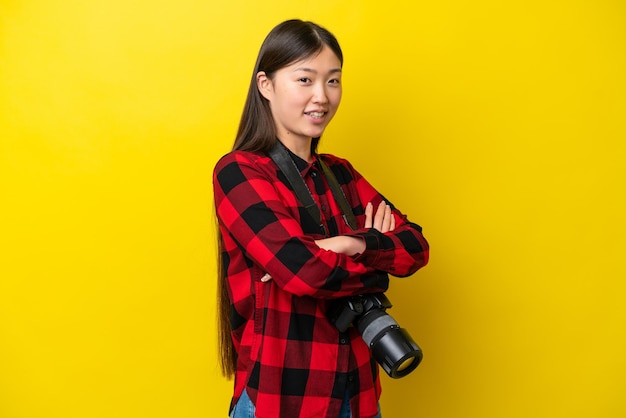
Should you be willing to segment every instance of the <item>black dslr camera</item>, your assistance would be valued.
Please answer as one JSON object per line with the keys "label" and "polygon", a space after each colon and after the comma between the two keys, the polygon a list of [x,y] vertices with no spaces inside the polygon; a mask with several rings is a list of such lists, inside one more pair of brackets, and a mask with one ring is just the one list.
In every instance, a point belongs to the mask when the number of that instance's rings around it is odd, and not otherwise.
{"label": "black dslr camera", "polygon": [[342,332],[346,331],[350,325],[354,325],[370,349],[374,358],[382,367],[391,378],[398,378],[406,376],[418,366],[422,359],[422,351],[405,329],[401,328],[397,323],[385,310],[393,306],[388,298],[382,293],[358,295],[340,299],[329,309],[329,320]]}

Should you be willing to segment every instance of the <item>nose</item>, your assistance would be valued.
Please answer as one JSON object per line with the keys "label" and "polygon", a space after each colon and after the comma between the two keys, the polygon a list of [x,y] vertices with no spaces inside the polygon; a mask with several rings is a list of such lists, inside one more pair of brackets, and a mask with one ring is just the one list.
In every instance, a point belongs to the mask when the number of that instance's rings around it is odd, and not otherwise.
{"label": "nose", "polygon": [[315,86],[312,99],[313,103],[321,104],[325,104],[328,103],[328,97],[325,83],[321,84],[321,83]]}

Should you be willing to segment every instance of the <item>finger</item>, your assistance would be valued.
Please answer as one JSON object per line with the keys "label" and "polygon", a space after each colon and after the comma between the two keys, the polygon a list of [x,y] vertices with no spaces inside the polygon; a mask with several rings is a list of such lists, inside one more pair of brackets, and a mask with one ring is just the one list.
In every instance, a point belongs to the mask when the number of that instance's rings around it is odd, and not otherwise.
{"label": "finger", "polygon": [[376,211],[376,213],[374,217],[374,222],[373,227],[379,231],[381,231],[385,214],[385,208],[386,204],[383,200],[379,205]]}
{"label": "finger", "polygon": [[391,224],[391,219],[393,218],[391,213],[391,209],[389,205],[385,206],[383,222],[381,232],[387,232],[390,230]]}
{"label": "finger", "polygon": [[365,212],[365,216],[366,218],[364,227],[368,229],[372,228],[372,224],[373,206],[371,202],[370,202],[366,205]]}
{"label": "finger", "polygon": [[267,282],[271,280],[272,280],[272,279],[271,275],[270,275],[266,273],[261,279],[261,282]]}
{"label": "finger", "polygon": [[394,231],[396,227],[395,217],[392,212],[391,215],[391,220],[390,227],[389,231]]}

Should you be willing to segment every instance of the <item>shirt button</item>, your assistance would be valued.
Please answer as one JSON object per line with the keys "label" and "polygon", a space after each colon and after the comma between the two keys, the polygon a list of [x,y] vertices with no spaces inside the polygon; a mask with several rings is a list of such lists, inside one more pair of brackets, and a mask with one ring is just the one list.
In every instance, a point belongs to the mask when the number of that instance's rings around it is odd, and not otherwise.
{"label": "shirt button", "polygon": [[326,205],[322,205],[321,209],[325,212],[327,209]]}
{"label": "shirt button", "polygon": [[314,171],[311,172],[311,177],[316,177],[317,173]]}
{"label": "shirt button", "polygon": [[341,338],[340,341],[341,344],[346,344],[346,340],[345,338]]}

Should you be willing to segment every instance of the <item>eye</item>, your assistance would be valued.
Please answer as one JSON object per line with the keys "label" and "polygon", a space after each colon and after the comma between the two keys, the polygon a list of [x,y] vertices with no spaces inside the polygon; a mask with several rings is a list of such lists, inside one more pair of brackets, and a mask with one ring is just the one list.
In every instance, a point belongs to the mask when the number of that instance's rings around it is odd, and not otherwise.
{"label": "eye", "polygon": [[329,79],[329,84],[333,84],[338,85],[340,84],[340,79],[331,79],[330,81]]}
{"label": "eye", "polygon": [[297,80],[301,83],[307,84],[311,82],[311,79],[307,77],[302,77]]}

